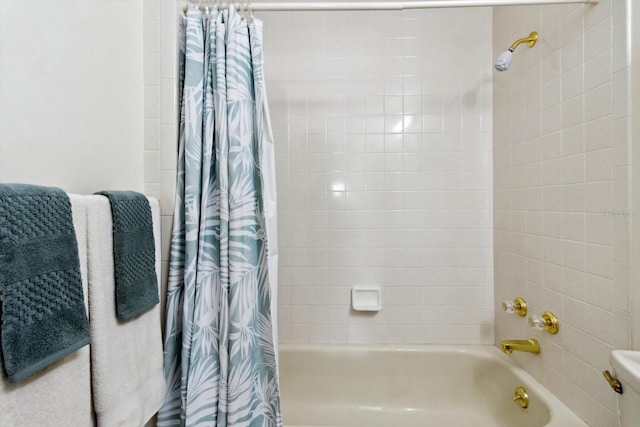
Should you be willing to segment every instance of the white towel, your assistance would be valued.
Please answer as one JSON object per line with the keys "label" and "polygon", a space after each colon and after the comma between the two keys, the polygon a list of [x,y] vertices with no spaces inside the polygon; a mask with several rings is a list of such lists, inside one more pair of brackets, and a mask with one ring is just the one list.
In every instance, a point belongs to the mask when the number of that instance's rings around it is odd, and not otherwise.
{"label": "white towel", "polygon": [[[134,319],[122,322],[117,319],[115,305],[115,289],[113,255],[112,217],[109,200],[102,196],[87,196],[88,204],[88,270],[90,327],[92,340],[91,353],[92,392],[98,426],[127,426],[138,427],[144,425],[160,408],[164,395],[164,384],[160,304]],[[158,200],[149,198],[152,212],[156,250],[156,274],[160,279],[160,221]]]}
{"label": "white towel", "polygon": [[[94,426],[92,412],[89,346],[85,346],[42,371],[17,384],[10,384],[3,372],[0,390],[0,426],[58,426],[62,427],[73,426]],[[88,294],[87,287],[87,249],[86,245],[87,225],[86,216],[87,210],[86,197],[69,194],[72,207],[73,221],[78,244],[83,289],[86,307]]]}

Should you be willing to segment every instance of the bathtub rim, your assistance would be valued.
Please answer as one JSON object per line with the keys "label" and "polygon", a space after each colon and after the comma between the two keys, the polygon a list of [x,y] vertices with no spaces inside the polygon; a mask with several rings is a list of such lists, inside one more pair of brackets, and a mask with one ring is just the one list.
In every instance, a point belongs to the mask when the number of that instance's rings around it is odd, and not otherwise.
{"label": "bathtub rim", "polygon": [[[520,380],[527,389],[536,394],[541,401],[547,406],[551,420],[543,427],[588,427],[588,425],[550,390],[537,380],[512,358],[505,354],[495,345],[464,344],[354,344],[278,343],[278,353],[313,352],[328,353],[355,352],[419,353],[466,354],[494,361],[508,369]],[[541,355],[529,355],[533,357],[541,357]]]}

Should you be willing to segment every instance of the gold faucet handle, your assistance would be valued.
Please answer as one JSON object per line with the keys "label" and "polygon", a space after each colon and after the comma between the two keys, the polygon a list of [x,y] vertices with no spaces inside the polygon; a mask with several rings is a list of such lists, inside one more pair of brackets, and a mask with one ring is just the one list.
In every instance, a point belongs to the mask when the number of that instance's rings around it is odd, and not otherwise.
{"label": "gold faucet handle", "polygon": [[546,311],[542,315],[538,315],[529,317],[528,322],[531,327],[538,330],[544,330],[551,334],[557,334],[559,330],[559,323],[557,318],[552,312]]}
{"label": "gold faucet handle", "polygon": [[512,301],[504,301],[502,304],[502,308],[505,312],[510,314],[515,313],[522,317],[526,316],[527,312],[527,305],[525,301],[522,297],[517,297]]}
{"label": "gold faucet handle", "polygon": [[617,393],[622,394],[623,392],[622,386],[620,382],[607,370],[606,370],[602,372],[602,373],[612,389]]}
{"label": "gold faucet handle", "polygon": [[515,389],[515,393],[513,398],[511,399],[515,402],[517,402],[520,407],[524,409],[528,407],[529,403],[529,398],[527,393],[524,387],[520,386]]}

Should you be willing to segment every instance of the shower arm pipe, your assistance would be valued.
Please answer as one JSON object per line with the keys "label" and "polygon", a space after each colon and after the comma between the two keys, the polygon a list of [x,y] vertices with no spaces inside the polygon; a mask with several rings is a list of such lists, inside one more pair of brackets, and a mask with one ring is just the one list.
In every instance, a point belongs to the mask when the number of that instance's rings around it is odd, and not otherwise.
{"label": "shower arm pipe", "polygon": [[522,38],[517,40],[510,46],[509,50],[512,52],[521,44],[527,43],[530,48],[534,46],[535,46],[538,37],[537,32],[534,31],[527,37]]}
{"label": "shower arm pipe", "polygon": [[425,9],[434,8],[479,7],[504,6],[533,5],[585,4],[597,4],[599,0],[425,0],[403,1],[345,2],[259,2],[243,3],[200,0],[202,1],[192,1],[191,4],[215,7],[215,6],[233,4],[240,8],[247,7],[254,11],[330,11],[395,10]]}

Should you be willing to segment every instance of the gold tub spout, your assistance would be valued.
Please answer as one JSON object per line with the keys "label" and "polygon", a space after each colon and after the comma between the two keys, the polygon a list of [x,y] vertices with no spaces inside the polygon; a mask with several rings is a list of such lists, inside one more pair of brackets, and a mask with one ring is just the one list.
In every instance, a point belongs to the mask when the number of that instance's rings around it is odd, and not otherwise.
{"label": "gold tub spout", "polygon": [[510,354],[515,351],[529,352],[535,354],[540,354],[540,347],[539,342],[535,339],[529,339],[527,340],[505,340],[501,341],[501,349],[505,354]]}

